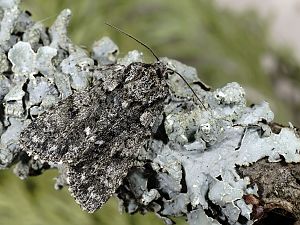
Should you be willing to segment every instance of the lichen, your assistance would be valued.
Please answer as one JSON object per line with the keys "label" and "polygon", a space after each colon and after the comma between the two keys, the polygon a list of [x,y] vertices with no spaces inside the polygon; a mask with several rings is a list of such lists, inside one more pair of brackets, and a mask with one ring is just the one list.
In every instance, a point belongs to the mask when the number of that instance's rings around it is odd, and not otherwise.
{"label": "lichen", "polygon": [[108,37],[102,37],[102,38],[94,43],[92,47],[92,57],[101,65],[105,65],[112,64],[116,63],[119,50],[118,46]]}

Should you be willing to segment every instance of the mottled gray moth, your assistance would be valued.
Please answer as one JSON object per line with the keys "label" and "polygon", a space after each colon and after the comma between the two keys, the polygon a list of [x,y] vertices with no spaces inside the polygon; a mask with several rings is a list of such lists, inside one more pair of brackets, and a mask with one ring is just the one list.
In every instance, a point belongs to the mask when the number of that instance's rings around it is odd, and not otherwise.
{"label": "mottled gray moth", "polygon": [[88,212],[92,212],[102,206],[121,184],[131,167],[138,164],[137,157],[140,150],[146,143],[150,136],[163,109],[163,103],[169,93],[165,79],[166,69],[161,63],[148,64],[142,63],[133,63],[126,67],[122,66],[114,67],[113,78],[105,80],[87,90],[73,94],[45,113],[41,115],[24,130],[21,135],[21,148],[45,161],[56,163],[62,162],[66,165],[69,188],[76,201]]}
{"label": "mottled gray moth", "polygon": [[139,165],[138,154],[158,127],[163,109],[164,103],[169,94],[168,87],[165,79],[168,73],[167,67],[159,61],[153,64],[139,63],[133,63],[127,66],[115,65],[109,67],[98,84],[84,91],[74,93],[40,116],[21,133],[20,145],[23,150],[47,162],[58,163],[63,163],[67,171],[69,190],[81,207],[89,212],[93,212],[102,206],[121,184],[131,167]]}

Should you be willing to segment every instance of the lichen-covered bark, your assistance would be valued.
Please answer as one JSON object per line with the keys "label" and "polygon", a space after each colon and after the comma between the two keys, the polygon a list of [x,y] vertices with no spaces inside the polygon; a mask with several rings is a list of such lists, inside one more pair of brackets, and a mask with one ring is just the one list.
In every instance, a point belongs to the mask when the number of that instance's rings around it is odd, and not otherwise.
{"label": "lichen-covered bark", "polygon": [[271,163],[264,159],[259,161],[248,167],[242,167],[238,169],[240,172],[241,176],[245,176],[250,177],[252,183],[256,183],[258,186],[258,193],[257,202],[252,213],[253,218],[257,220],[271,221],[275,222],[275,215],[282,220],[283,223],[290,224],[300,219],[300,204],[299,200],[300,196],[300,191],[299,174],[300,168],[299,164],[287,164],[283,162]]}

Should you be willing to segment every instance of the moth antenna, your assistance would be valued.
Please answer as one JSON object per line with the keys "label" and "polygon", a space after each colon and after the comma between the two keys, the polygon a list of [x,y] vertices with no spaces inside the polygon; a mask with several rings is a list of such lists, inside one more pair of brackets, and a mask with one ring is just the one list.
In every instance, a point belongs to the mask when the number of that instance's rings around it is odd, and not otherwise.
{"label": "moth antenna", "polygon": [[158,57],[150,47],[145,44],[141,41],[131,35],[117,27],[113,25],[106,22],[105,23],[105,24],[120,32],[136,41],[137,42],[149,50],[156,59],[158,61],[160,61]]}
{"label": "moth antenna", "polygon": [[60,14],[58,13],[51,15],[45,18],[38,21],[36,22],[38,23],[42,23],[50,19],[58,16]]}
{"label": "moth antenna", "polygon": [[[104,23],[108,26],[109,26],[114,29],[118,31],[131,38],[143,46],[151,52],[154,57],[155,57],[158,62],[160,62],[159,58],[158,57],[151,48],[144,43],[133,36],[129,34],[121,29],[113,25],[106,22]],[[204,108],[205,109],[207,110],[206,106],[203,103],[196,93],[190,85],[182,75],[178,72],[172,69],[168,68],[170,70],[178,75],[186,84],[191,90],[194,95],[195,95],[197,99]]]}
{"label": "moth antenna", "polygon": [[191,86],[190,85],[182,75],[178,72],[174,70],[169,68],[169,70],[170,70],[178,75],[186,84],[190,89],[194,95],[195,95],[197,99],[203,107],[206,111],[207,109],[207,108],[202,101],[198,96]]}

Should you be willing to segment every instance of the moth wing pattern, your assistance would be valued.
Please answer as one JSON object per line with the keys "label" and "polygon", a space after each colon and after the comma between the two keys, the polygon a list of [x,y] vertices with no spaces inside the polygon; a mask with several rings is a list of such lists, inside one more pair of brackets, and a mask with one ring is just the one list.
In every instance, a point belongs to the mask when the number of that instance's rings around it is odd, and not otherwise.
{"label": "moth wing pattern", "polygon": [[[85,98],[84,96],[89,93],[85,91],[79,94],[75,93],[63,101],[60,102],[47,112],[42,114],[25,129],[21,134],[21,148],[26,150],[30,154],[36,156],[40,159],[50,162],[57,163],[64,161],[67,158],[75,157],[72,153],[76,151],[72,137],[76,136],[80,140],[84,134],[84,132],[79,130],[84,127],[84,123],[88,115],[84,112],[93,110],[91,106],[92,104],[92,98]],[[81,103],[82,99],[86,101],[82,105]],[[75,126],[79,128],[74,130]]]}
{"label": "moth wing pattern", "polygon": [[104,204],[120,185],[131,167],[139,164],[137,158],[141,148],[145,145],[151,135],[153,126],[163,110],[163,103],[169,93],[165,79],[165,68],[159,64],[132,63],[125,68],[114,73],[118,84],[114,86],[114,90],[107,90],[104,85],[105,81],[85,91],[75,93],[61,102],[57,106],[40,116],[22,132],[20,144],[21,148],[43,160],[56,163],[62,162],[66,165],[69,189],[81,207],[89,212],[93,212]]}
{"label": "moth wing pattern", "polygon": [[[129,169],[134,166],[139,165],[134,156],[126,156],[114,155],[113,157],[109,157],[105,154],[91,154],[86,152],[78,162],[68,165],[67,170],[67,175],[69,179],[69,190],[83,209],[92,212],[101,207],[122,183],[122,181],[126,176]],[[127,139],[127,141],[135,144],[136,146],[145,144],[144,142],[140,143],[140,137],[137,136],[143,134],[141,133],[136,133],[137,137]],[[127,148],[124,146],[123,150],[130,151],[128,150],[139,151],[137,147],[133,149]],[[119,139],[114,145],[122,145],[123,141]],[[94,156],[93,160],[89,159]]]}

